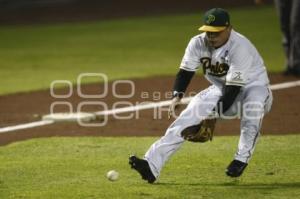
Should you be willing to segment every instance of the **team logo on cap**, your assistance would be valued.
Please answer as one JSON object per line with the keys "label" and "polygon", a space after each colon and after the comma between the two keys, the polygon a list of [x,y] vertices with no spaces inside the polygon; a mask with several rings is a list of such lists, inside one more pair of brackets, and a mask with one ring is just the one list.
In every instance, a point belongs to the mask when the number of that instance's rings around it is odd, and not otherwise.
{"label": "team logo on cap", "polygon": [[215,22],[215,16],[213,15],[209,15],[207,18],[206,23],[209,24],[211,24],[214,20]]}

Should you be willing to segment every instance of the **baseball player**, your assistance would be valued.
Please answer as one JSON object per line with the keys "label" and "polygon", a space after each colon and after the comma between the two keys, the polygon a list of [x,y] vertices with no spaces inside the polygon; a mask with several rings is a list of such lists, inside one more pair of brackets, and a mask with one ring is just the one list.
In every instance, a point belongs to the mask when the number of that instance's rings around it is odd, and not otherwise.
{"label": "baseball player", "polygon": [[193,98],[186,108],[172,124],[167,129],[165,135],[153,144],[146,153],[143,159],[135,156],[129,156],[129,164],[141,175],[143,179],[151,183],[155,182],[167,160],[178,150],[185,140],[196,142],[205,142],[212,139],[215,124],[217,119],[222,118],[226,118],[240,113],[241,121],[240,128],[241,126],[240,138],[237,151],[232,162],[227,167],[225,173],[231,177],[239,177],[247,166],[252,155],[259,135],[264,115],[271,110],[272,98],[272,94],[269,88],[269,81],[264,63],[258,52],[251,42],[244,36],[232,29],[228,12],[221,8],[215,8],[206,12],[204,16],[204,25],[199,28],[202,33],[192,38],[189,43],[185,51],[174,85],[174,97],[170,106],[169,115],[173,114],[196,70],[201,66],[205,77],[212,85],[195,96]]}
{"label": "baseball player", "polygon": [[275,4],[277,8],[279,16],[280,22],[280,27],[283,34],[282,43],[285,52],[286,58],[286,68],[283,75],[293,75],[300,78],[300,20],[299,22],[300,14],[300,0],[275,0]]}

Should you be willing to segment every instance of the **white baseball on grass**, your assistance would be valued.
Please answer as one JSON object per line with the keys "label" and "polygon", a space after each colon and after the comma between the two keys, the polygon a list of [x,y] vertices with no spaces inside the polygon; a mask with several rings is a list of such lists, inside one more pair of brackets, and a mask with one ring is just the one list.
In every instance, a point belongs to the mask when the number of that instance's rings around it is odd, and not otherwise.
{"label": "white baseball on grass", "polygon": [[111,171],[108,171],[106,176],[108,180],[112,181],[116,181],[118,179],[119,175],[119,173],[118,172],[114,170],[109,170]]}

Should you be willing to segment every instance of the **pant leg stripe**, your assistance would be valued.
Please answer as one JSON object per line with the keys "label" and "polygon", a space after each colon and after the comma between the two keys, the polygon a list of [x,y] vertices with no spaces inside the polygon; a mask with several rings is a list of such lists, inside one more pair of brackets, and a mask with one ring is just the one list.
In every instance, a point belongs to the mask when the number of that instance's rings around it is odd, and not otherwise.
{"label": "pant leg stripe", "polygon": [[[251,148],[248,152],[248,156],[246,160],[248,163],[249,158],[250,160],[251,155],[251,151],[252,151],[254,147],[259,134],[260,134],[260,132],[259,130],[256,134]],[[268,88],[268,95],[265,100],[264,103],[264,107],[265,107],[270,96],[270,92]],[[263,115],[259,122],[258,128],[261,129],[263,117]]]}

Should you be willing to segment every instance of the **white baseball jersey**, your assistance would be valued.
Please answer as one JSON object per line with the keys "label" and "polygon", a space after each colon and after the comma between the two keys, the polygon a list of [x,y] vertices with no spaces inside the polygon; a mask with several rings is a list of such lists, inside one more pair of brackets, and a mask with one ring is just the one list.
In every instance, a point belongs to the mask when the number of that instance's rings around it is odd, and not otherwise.
{"label": "white baseball jersey", "polygon": [[180,68],[189,71],[195,71],[202,65],[205,76],[207,80],[218,87],[222,87],[225,85],[233,85],[244,86],[252,84],[259,85],[268,85],[269,81],[264,64],[263,60],[254,46],[246,37],[232,30],[229,39],[226,44],[216,49],[209,46],[206,38],[206,33],[199,34],[191,39],[187,47],[181,63]]}

